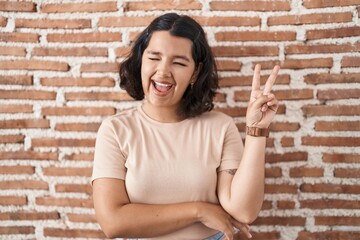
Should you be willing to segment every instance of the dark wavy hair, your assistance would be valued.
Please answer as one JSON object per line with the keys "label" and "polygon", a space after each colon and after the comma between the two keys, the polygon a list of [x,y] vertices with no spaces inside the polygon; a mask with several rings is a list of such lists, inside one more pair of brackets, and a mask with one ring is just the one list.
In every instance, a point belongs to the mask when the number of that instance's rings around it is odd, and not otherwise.
{"label": "dark wavy hair", "polygon": [[195,69],[200,68],[197,79],[192,88],[190,85],[186,90],[183,96],[177,113],[179,117],[189,118],[197,116],[207,111],[211,111],[214,108],[213,99],[219,86],[218,82],[218,78],[215,60],[210,47],[206,39],[205,33],[202,27],[191,17],[174,13],[168,13],[154,19],[146,29],[142,31],[133,44],[129,56],[121,63],[120,70],[120,87],[126,90],[130,96],[137,100],[142,100],[144,97],[144,92],[142,87],[141,76],[142,55],[148,45],[153,32],[158,31],[167,31],[174,36],[186,38],[192,41],[192,54],[195,64]]}

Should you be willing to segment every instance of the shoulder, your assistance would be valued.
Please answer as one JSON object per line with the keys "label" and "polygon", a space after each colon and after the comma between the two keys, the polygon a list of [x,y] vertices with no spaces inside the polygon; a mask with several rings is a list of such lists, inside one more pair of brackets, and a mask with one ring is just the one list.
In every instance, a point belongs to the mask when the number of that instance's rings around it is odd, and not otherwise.
{"label": "shoulder", "polygon": [[215,110],[211,110],[213,111],[203,113],[199,118],[203,120],[203,121],[207,121],[211,122],[224,124],[225,123],[231,123],[233,122],[233,118],[229,116],[224,113]]}
{"label": "shoulder", "polygon": [[123,110],[115,115],[109,116],[103,120],[101,124],[100,129],[114,130],[118,131],[121,129],[130,129],[133,124],[138,116],[138,112],[136,107],[135,107]]}

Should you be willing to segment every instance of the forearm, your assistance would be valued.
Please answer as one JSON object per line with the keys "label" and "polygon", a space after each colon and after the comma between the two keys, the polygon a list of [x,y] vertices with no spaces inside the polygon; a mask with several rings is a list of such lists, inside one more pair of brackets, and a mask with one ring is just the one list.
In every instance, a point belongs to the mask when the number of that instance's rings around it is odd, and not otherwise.
{"label": "forearm", "polygon": [[[266,138],[264,137],[254,137],[247,135],[246,137],[244,151],[239,167],[232,180],[230,188],[229,205],[231,210],[230,214],[232,214],[235,218],[249,223],[255,219],[259,212],[263,203],[264,193],[265,152]],[[238,216],[241,216],[241,219],[238,219]]]}
{"label": "forearm", "polygon": [[107,236],[113,238],[117,237],[130,238],[137,237],[139,238],[154,237],[173,232],[198,221],[197,218],[197,203],[178,203],[180,204],[158,205],[134,204],[127,204],[114,209],[105,217],[101,225],[103,230]]}

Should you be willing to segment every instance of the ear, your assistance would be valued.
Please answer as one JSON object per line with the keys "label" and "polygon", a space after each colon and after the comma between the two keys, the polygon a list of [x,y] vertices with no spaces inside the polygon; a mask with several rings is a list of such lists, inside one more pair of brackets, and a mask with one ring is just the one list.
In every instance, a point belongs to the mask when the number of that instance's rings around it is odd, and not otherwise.
{"label": "ear", "polygon": [[196,81],[201,70],[203,66],[202,62],[200,62],[198,66],[195,70],[193,74],[190,82],[192,83],[190,84],[194,84]]}

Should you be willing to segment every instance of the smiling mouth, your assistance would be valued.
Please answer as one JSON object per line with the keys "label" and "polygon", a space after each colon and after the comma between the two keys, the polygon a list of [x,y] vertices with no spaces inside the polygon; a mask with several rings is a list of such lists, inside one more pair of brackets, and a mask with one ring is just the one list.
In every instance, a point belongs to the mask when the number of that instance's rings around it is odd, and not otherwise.
{"label": "smiling mouth", "polygon": [[152,83],[156,91],[161,94],[166,94],[171,90],[174,85],[172,84],[166,83],[162,83],[154,81],[152,81]]}

